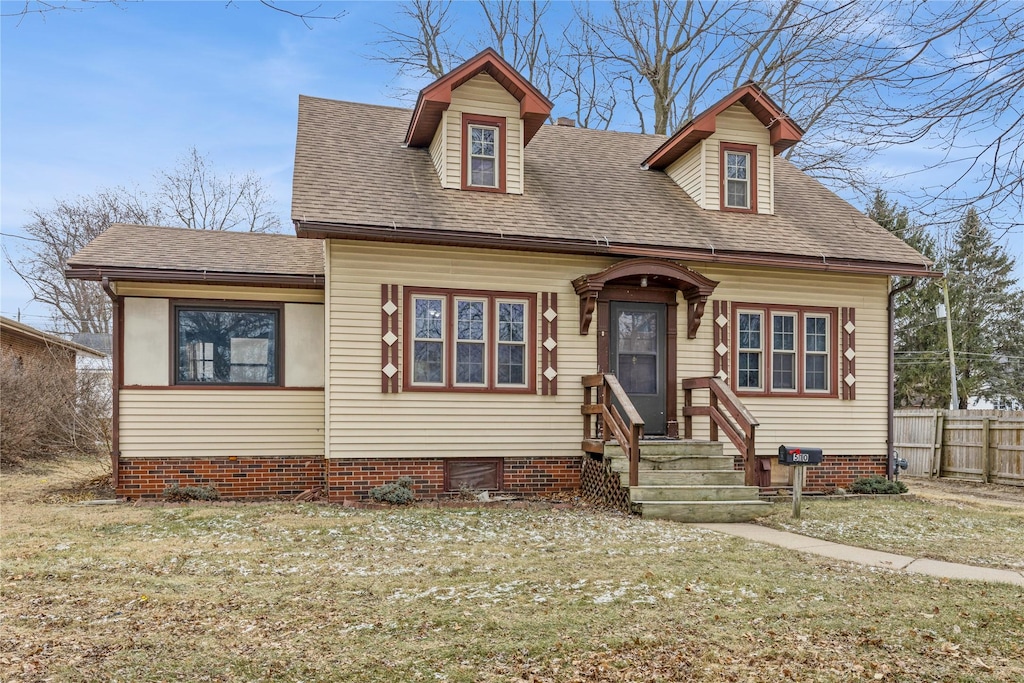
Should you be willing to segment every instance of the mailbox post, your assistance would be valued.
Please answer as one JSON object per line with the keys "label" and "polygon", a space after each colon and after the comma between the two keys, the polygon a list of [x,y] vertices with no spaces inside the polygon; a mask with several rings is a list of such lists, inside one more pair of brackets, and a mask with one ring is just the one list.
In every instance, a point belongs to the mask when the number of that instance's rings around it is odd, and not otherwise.
{"label": "mailbox post", "polygon": [[779,464],[796,467],[793,478],[794,482],[793,499],[793,518],[799,519],[801,515],[801,495],[806,466],[812,464],[820,464],[823,460],[823,454],[821,448],[789,447],[780,444],[779,451]]}

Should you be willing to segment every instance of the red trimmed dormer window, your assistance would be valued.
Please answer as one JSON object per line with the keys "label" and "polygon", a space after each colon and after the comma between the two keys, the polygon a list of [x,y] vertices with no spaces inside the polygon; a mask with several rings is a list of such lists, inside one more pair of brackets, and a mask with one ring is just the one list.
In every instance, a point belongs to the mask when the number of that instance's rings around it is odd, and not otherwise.
{"label": "red trimmed dormer window", "polygon": [[757,187],[756,178],[756,147],[752,145],[733,144],[722,142],[721,147],[721,211],[756,212]]}
{"label": "red trimmed dormer window", "polygon": [[505,173],[505,118],[463,114],[463,166],[462,181],[463,189],[496,192],[506,192]]}

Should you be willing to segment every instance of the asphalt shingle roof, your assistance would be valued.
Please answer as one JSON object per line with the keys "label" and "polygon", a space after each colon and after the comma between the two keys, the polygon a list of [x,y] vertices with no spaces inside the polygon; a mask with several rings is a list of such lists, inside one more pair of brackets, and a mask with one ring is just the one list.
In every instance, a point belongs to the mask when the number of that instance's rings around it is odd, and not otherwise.
{"label": "asphalt shingle roof", "polygon": [[320,275],[324,273],[323,250],[320,242],[287,235],[212,231],[124,224],[114,224],[68,260],[68,266],[74,268],[124,268],[175,271],[280,275]]}
{"label": "asphalt shingle roof", "polygon": [[578,240],[615,244],[866,261],[922,267],[927,261],[918,253],[780,156],[775,158],[775,215],[704,211],[662,171],[641,169],[641,162],[664,142],[666,137],[545,125],[525,149],[525,194],[510,195],[442,189],[427,149],[401,147],[411,110],[301,96],[293,189],[292,218],[304,223],[430,229],[480,234]]}

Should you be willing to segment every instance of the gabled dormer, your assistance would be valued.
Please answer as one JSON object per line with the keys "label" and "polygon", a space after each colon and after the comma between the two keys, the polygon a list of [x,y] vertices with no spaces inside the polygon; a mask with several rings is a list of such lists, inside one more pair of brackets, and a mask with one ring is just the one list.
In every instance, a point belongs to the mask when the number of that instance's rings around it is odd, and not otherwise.
{"label": "gabled dormer", "polygon": [[702,209],[732,212],[774,214],[774,157],[800,140],[804,131],[755,84],[749,83],[742,86],[685,125],[644,161],[645,167],[665,171]]}
{"label": "gabled dormer", "polygon": [[523,194],[523,150],[549,116],[553,104],[492,49],[488,48],[421,91],[408,128],[405,144],[411,147],[428,147],[442,187],[449,189]]}

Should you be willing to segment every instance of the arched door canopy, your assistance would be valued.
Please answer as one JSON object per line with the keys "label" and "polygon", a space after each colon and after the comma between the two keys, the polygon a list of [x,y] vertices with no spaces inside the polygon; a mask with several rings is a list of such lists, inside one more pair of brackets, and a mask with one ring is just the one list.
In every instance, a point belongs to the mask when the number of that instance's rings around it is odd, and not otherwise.
{"label": "arched door canopy", "polygon": [[580,300],[580,335],[587,335],[601,290],[609,283],[642,286],[673,287],[682,293],[687,302],[687,337],[691,339],[696,337],[707,300],[719,283],[674,262],[652,258],[636,258],[619,262],[597,273],[581,276],[572,281]]}

